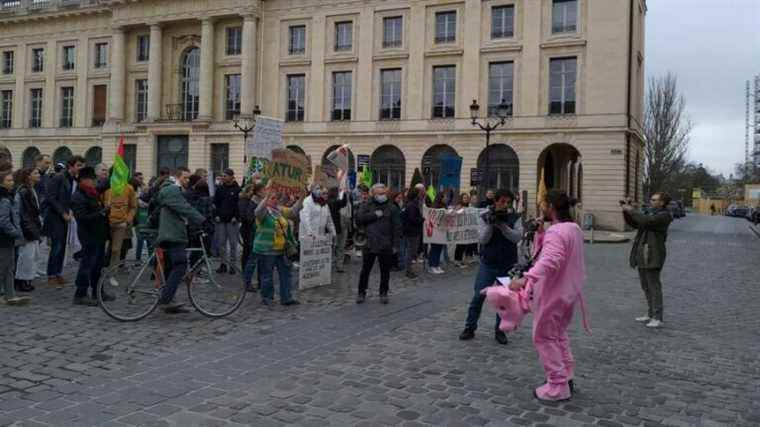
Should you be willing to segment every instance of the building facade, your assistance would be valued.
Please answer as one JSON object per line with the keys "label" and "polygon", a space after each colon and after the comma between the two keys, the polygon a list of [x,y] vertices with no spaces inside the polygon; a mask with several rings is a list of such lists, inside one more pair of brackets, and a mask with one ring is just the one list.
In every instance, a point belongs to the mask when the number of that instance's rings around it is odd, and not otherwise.
{"label": "building facade", "polygon": [[[456,186],[464,192],[480,181],[480,187],[504,187],[526,194],[533,207],[541,174],[548,188],[563,188],[580,200],[583,212],[594,214],[597,227],[623,228],[616,201],[625,196],[640,198],[642,174],[642,130],[645,0],[34,0],[0,0],[0,143],[15,166],[28,165],[37,153],[51,154],[56,161],[81,153],[92,163],[112,160],[120,134],[125,136],[129,166],[150,176],[162,166],[244,170],[243,134],[233,128],[231,119],[238,113],[249,114],[259,105],[263,115],[285,119],[284,145],[304,152],[317,164],[336,146],[350,144],[354,164],[368,162],[378,180],[397,188],[408,186],[415,169],[420,169],[427,184]],[[481,122],[501,109],[507,115],[504,125],[491,134],[488,150],[484,132],[471,124],[470,104],[478,101]],[[461,173],[452,177],[447,166],[461,158]]]}

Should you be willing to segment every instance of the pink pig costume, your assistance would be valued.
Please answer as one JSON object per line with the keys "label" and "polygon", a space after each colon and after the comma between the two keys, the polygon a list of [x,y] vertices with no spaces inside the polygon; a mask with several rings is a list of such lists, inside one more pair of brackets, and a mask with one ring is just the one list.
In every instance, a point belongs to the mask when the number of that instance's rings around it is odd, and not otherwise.
{"label": "pink pig costume", "polygon": [[538,256],[534,266],[524,275],[528,282],[525,290],[532,291],[533,297],[532,309],[533,315],[533,341],[546,374],[547,383],[535,390],[536,397],[542,400],[565,400],[571,397],[569,383],[574,377],[575,362],[571,352],[567,330],[570,325],[576,303],[580,303],[584,328],[590,333],[582,289],[586,278],[584,260],[584,239],[582,230],[574,222],[561,222],[553,225],[544,232],[536,236],[535,250]]}

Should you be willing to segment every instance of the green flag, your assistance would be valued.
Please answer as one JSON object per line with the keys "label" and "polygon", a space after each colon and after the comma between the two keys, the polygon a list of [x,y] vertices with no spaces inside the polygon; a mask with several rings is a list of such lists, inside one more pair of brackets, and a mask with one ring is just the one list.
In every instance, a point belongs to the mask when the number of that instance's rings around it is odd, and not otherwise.
{"label": "green flag", "polygon": [[124,161],[124,154],[125,150],[124,145],[124,136],[122,135],[119,142],[119,146],[116,153],[110,179],[110,187],[112,190],[113,195],[118,196],[122,194],[128,182],[130,174],[130,170]]}
{"label": "green flag", "polygon": [[431,202],[431,203],[434,202],[435,199],[437,194],[433,186],[431,185],[430,184],[426,192],[427,196]]}
{"label": "green flag", "polygon": [[360,176],[360,182],[369,188],[371,188],[373,184],[373,176],[371,170],[367,167],[365,166]]}

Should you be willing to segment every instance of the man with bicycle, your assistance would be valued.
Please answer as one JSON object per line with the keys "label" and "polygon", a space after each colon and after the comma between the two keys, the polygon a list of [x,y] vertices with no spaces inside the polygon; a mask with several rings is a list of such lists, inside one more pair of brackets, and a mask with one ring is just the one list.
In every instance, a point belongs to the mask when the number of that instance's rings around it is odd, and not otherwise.
{"label": "man with bicycle", "polygon": [[205,221],[204,217],[187,202],[182,193],[189,183],[190,171],[185,167],[178,167],[173,175],[163,183],[151,201],[152,207],[151,212],[158,216],[158,234],[155,244],[164,251],[164,275],[166,279],[166,286],[162,288],[159,304],[163,306],[166,313],[175,314],[189,312],[182,305],[173,301],[177,289],[187,270],[187,256],[188,238],[187,223],[201,224]]}

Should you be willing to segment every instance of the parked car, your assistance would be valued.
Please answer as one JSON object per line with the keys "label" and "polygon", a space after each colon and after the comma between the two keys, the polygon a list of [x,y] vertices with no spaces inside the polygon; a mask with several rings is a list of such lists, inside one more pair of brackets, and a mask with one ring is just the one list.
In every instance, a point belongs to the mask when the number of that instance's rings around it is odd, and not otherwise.
{"label": "parked car", "polygon": [[750,212],[749,208],[744,206],[740,206],[736,207],[727,213],[728,216],[730,216],[738,218],[747,218]]}

